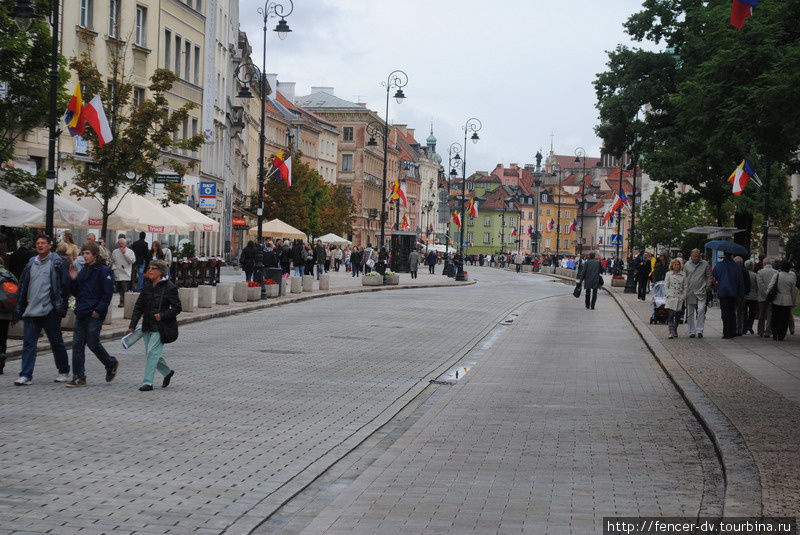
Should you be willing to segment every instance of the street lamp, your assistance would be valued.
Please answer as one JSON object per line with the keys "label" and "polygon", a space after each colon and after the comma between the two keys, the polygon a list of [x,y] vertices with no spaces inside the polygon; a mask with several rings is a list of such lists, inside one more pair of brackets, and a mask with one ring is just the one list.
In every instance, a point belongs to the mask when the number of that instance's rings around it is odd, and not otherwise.
{"label": "street lamp", "polygon": [[464,148],[457,142],[453,142],[449,148],[448,157],[448,166],[450,170],[447,176],[447,200],[448,204],[447,213],[447,221],[445,227],[446,232],[445,255],[446,256],[450,241],[449,229],[450,225],[449,221],[450,217],[450,201],[451,181],[457,177],[457,171],[453,165],[453,161],[457,167],[462,158],[459,154]]}
{"label": "street lamp", "polygon": [[[556,266],[558,266],[559,259],[560,245],[560,233],[561,225],[560,221],[561,213],[561,187],[563,175],[563,169],[559,167],[558,172],[559,179],[558,182],[558,190],[557,213],[557,237],[555,251],[555,258]],[[555,175],[555,171],[553,174]]]}
{"label": "street lamp", "polygon": [[464,156],[462,160],[462,184],[461,207],[461,227],[459,249],[459,253],[461,260],[458,266],[458,271],[456,276],[456,280],[464,280],[463,269],[464,255],[463,251],[464,241],[464,231],[466,211],[466,171],[467,139],[468,134],[471,130],[472,134],[470,138],[474,144],[480,139],[477,132],[481,130],[482,124],[480,120],[474,117],[467,120],[464,126]]}
{"label": "street lamp", "polygon": [[580,228],[578,252],[578,260],[580,263],[582,258],[583,238],[584,217],[585,203],[585,197],[586,155],[584,147],[579,147],[575,149],[575,163],[582,162],[581,189],[580,222]]}
{"label": "street lamp", "polygon": [[260,100],[260,122],[258,172],[258,184],[257,235],[258,245],[254,274],[259,282],[261,291],[261,299],[266,299],[266,288],[264,284],[263,245],[264,193],[265,167],[264,158],[266,138],[265,134],[266,74],[266,54],[267,24],[269,19],[273,17],[280,17],[280,21],[274,29],[281,40],[285,40],[291,30],[286,22],[285,18],[293,12],[293,0],[286,0],[288,7],[280,2],[268,1],[263,8],[258,8],[257,11],[263,20],[262,66],[261,71],[250,62],[239,65],[235,74],[237,78],[245,87],[237,94],[241,98],[248,98],[252,95],[248,86],[254,85],[258,81]]}
{"label": "street lamp", "polygon": [[[57,128],[57,107],[59,47],[58,37],[59,33],[59,17],[60,11],[59,0],[51,0],[51,11],[50,18],[52,31],[49,79],[49,115],[48,120],[49,132],[48,155],[48,166],[46,174],[46,210],[45,231],[48,236],[53,237],[55,188],[57,180],[56,157],[56,143],[59,132]],[[12,9],[10,13],[19,29],[24,32],[28,30],[33,20],[37,15],[30,0],[17,0],[17,4]]]}
{"label": "street lamp", "polygon": [[[387,191],[388,140],[389,134],[388,112],[389,108],[389,97],[392,87],[397,89],[394,95],[395,100],[399,105],[406,97],[402,90],[408,83],[408,76],[403,70],[394,70],[388,76],[386,81],[381,83],[386,89],[386,94],[385,117],[383,127],[383,171],[380,228],[380,250],[382,250],[385,244],[386,201]],[[392,256],[395,257],[394,250]]]}

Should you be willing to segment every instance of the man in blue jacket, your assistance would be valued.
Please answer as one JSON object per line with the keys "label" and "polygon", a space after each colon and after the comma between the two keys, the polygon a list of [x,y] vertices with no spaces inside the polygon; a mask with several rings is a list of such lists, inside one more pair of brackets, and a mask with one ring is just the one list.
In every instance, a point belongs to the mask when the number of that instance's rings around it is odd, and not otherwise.
{"label": "man in blue jacket", "polygon": [[49,236],[41,235],[35,239],[36,256],[29,259],[21,274],[19,297],[14,314],[15,320],[20,318],[24,321],[22,364],[20,374],[14,385],[25,386],[32,384],[33,373],[36,360],[39,334],[44,330],[50,342],[59,375],[55,379],[56,383],[69,381],[69,360],[61,332],[61,321],[66,313],[67,300],[69,295],[69,275],[66,267],[59,256],[51,251],[52,240]]}
{"label": "man in blue jacket", "polygon": [[86,263],[79,273],[73,264],[68,268],[71,280],[71,292],[76,298],[72,357],[73,379],[65,384],[71,388],[86,386],[85,363],[85,346],[89,348],[106,368],[106,381],[110,382],[115,377],[119,363],[117,359],[109,355],[100,342],[99,336],[114,290],[114,278],[111,269],[100,260],[98,246],[94,243],[87,243],[82,247],[81,254]]}
{"label": "man in blue jacket", "polygon": [[736,316],[737,300],[745,297],[745,287],[742,268],[734,262],[731,253],[724,253],[724,258],[716,264],[712,272],[713,279],[720,302],[720,306],[723,325],[723,339],[730,339],[737,336]]}

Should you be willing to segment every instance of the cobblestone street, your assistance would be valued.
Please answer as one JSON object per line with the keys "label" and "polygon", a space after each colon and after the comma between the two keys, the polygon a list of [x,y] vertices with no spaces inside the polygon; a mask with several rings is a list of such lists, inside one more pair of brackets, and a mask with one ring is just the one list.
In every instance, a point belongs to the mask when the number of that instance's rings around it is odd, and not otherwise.
{"label": "cobblestone street", "polygon": [[[719,515],[721,504],[721,470],[707,436],[612,300],[603,295],[593,313],[571,296],[571,287],[544,277],[473,267],[476,285],[454,288],[424,288],[328,297],[182,326],[180,341],[166,347],[165,357],[177,372],[169,388],[138,392],[145,360],[140,345],[124,353],[115,341],[106,343],[123,361],[116,381],[106,384],[97,359],[87,358],[88,388],[70,390],[49,381],[55,374],[50,354],[39,355],[36,384],[27,388],[12,387],[15,363],[10,363],[0,393],[0,478],[0,533],[231,533],[308,531],[399,532],[527,531],[533,533],[587,533],[597,531],[602,515]],[[449,369],[469,361],[469,371],[450,387],[447,380],[425,410],[329,504],[315,504],[315,514],[274,526],[264,520],[384,425]]]}

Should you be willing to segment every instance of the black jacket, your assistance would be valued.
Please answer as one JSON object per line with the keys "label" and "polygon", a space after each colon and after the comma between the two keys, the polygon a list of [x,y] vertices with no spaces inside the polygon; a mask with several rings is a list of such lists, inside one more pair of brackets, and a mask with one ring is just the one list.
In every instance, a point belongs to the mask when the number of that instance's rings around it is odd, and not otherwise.
{"label": "black jacket", "polygon": [[257,251],[255,247],[246,246],[242,251],[239,260],[241,266],[244,271],[253,271],[256,261],[256,255]]}
{"label": "black jacket", "polygon": [[[135,304],[132,317],[129,325],[129,329],[135,329],[140,318],[142,319],[142,330],[146,332],[160,332],[162,343],[168,343],[177,339],[178,331],[177,316],[182,310],[177,287],[169,280],[162,280],[154,287],[150,282],[146,282]],[[154,317],[156,313],[161,313],[161,321],[156,321]]]}
{"label": "black jacket", "polygon": [[135,263],[137,265],[145,263],[146,264],[150,259],[150,251],[146,241],[140,239],[133,243],[130,248],[134,253],[136,258]]}
{"label": "black jacket", "polygon": [[287,265],[291,263],[291,253],[292,249],[287,244],[283,244],[280,250],[280,262]]}
{"label": "black jacket", "polygon": [[6,265],[9,271],[19,280],[21,279],[22,273],[30,258],[37,255],[34,251],[24,247],[20,247],[7,258]]}
{"label": "black jacket", "polygon": [[295,266],[300,266],[304,265],[307,257],[304,246],[303,244],[297,244],[292,247],[291,258]]}
{"label": "black jacket", "polygon": [[263,265],[267,268],[274,268],[281,267],[276,252],[272,249],[268,250],[265,250],[263,254]]}

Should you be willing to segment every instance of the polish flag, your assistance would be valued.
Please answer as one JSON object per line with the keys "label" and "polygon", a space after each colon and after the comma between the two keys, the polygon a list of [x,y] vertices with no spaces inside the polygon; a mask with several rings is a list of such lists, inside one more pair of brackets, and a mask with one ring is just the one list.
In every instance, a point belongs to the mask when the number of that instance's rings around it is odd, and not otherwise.
{"label": "polish flag", "polygon": [[[95,95],[91,101],[82,108],[79,120],[82,124],[88,123],[97,135],[100,148],[113,140],[113,135],[99,95]],[[83,131],[81,127],[79,131]]]}
{"label": "polish flag", "polygon": [[453,216],[452,218],[455,225],[460,228],[462,223],[461,224],[461,220],[460,216],[457,211],[453,211]]}

